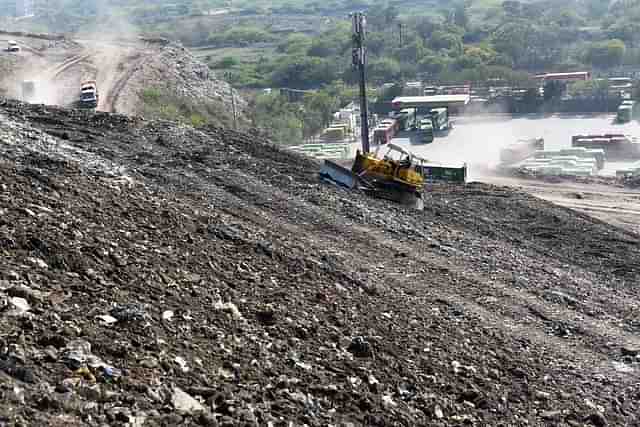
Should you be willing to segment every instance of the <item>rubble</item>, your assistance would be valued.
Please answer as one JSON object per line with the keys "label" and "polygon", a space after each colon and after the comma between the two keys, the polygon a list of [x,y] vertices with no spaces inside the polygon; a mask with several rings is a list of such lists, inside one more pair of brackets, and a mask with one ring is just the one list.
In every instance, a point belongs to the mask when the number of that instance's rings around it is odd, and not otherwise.
{"label": "rubble", "polygon": [[[425,211],[408,211],[388,202],[320,183],[316,162],[279,148],[256,136],[213,127],[198,130],[181,125],[2,101],[0,105],[0,261],[0,368],[3,416],[23,425],[180,425],[434,425],[631,425],[639,423],[637,336],[640,330],[637,317],[640,252],[637,235],[509,188],[473,183],[464,186],[434,185],[425,197]],[[18,316],[9,315],[13,302],[29,310]]]}

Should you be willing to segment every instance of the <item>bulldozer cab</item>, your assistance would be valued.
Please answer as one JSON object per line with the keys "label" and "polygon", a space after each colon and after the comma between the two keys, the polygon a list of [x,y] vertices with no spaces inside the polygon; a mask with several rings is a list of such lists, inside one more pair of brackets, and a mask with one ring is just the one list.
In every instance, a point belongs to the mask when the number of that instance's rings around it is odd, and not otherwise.
{"label": "bulldozer cab", "polygon": [[424,178],[422,172],[426,160],[415,155],[394,144],[388,144],[383,146],[379,146],[374,153],[365,154],[357,153],[353,168],[353,172],[361,176],[374,178],[381,181],[393,182],[404,187],[410,191],[420,191],[424,183]]}

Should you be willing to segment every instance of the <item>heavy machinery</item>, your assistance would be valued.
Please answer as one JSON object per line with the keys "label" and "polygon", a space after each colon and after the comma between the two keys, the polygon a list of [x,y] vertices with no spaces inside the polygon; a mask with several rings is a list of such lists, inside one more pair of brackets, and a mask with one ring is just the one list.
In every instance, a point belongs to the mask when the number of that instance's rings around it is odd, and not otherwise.
{"label": "heavy machinery", "polygon": [[616,118],[619,123],[624,123],[628,122],[632,120],[634,115],[634,101],[630,100],[624,100],[618,108],[617,112],[617,116]]}
{"label": "heavy machinery", "polygon": [[424,118],[419,121],[418,128],[418,139],[420,143],[429,143],[433,142],[434,138],[433,126],[431,118]]}
{"label": "heavy machinery", "polygon": [[422,195],[425,183],[447,182],[458,183],[466,183],[467,169],[466,164],[458,168],[431,164],[426,160],[415,155],[394,144],[388,144],[383,147],[379,146],[374,153],[363,153],[358,151],[351,170],[335,162],[326,159],[319,175],[324,179],[351,189],[360,188],[366,193],[376,197],[394,201],[413,208],[422,209],[424,205]]}
{"label": "heavy machinery", "polygon": [[439,135],[447,135],[452,127],[451,123],[449,119],[448,108],[435,108],[430,110],[430,114],[433,126],[434,134]]}
{"label": "heavy machinery", "polygon": [[422,192],[424,184],[423,170],[427,161],[393,144],[386,144],[383,154],[379,146],[375,153],[362,153],[358,151],[351,170],[366,184],[365,191],[377,197],[388,199],[419,208],[422,208]]}
{"label": "heavy machinery", "polygon": [[544,149],[544,138],[531,138],[529,139],[521,139],[514,143],[508,145],[500,151],[500,159],[501,163],[507,165],[519,162],[533,155],[536,151]]}
{"label": "heavy machinery", "polygon": [[20,52],[20,47],[17,42],[13,40],[9,40],[8,43],[7,51],[9,52],[13,52],[15,53]]}
{"label": "heavy machinery", "polygon": [[98,103],[98,92],[97,85],[95,80],[89,80],[82,82],[81,87],[79,105],[82,108],[96,108]]}

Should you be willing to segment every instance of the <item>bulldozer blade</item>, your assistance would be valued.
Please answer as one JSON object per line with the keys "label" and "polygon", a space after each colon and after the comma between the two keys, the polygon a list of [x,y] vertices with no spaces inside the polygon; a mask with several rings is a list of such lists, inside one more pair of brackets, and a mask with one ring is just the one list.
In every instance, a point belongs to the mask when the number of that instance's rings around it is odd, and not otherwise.
{"label": "bulldozer blade", "polygon": [[325,160],[319,174],[322,179],[332,182],[350,189],[358,187],[361,178],[350,170],[330,160]]}

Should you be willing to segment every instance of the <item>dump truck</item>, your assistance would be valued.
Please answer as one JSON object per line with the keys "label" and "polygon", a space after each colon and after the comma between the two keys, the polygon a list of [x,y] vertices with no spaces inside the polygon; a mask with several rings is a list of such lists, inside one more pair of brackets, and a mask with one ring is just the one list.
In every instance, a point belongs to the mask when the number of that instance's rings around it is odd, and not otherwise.
{"label": "dump truck", "polygon": [[629,100],[625,100],[620,105],[617,110],[617,114],[616,118],[618,123],[625,123],[630,121],[633,119],[635,106],[634,101]]}
{"label": "dump truck", "polygon": [[428,118],[424,118],[419,121],[418,126],[418,139],[420,143],[429,143],[433,142],[434,138],[432,119]]}
{"label": "dump truck", "polygon": [[531,156],[538,150],[544,150],[544,138],[530,138],[528,139],[521,139],[507,146],[500,151],[500,160],[502,164],[507,165],[516,163],[525,159]]}
{"label": "dump truck", "polygon": [[13,40],[9,40],[8,43],[7,51],[10,52],[20,52],[20,47],[17,42]]}
{"label": "dump truck", "polygon": [[452,128],[448,113],[448,108],[435,108],[430,110],[430,116],[432,121],[433,127],[433,131],[435,135],[446,135]]}
{"label": "dump truck", "polygon": [[96,108],[98,103],[98,92],[97,85],[95,80],[88,80],[81,83],[80,97],[79,102],[79,106],[82,108]]}

